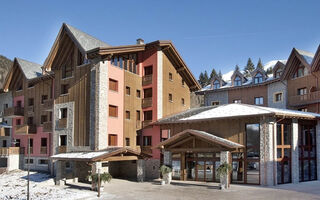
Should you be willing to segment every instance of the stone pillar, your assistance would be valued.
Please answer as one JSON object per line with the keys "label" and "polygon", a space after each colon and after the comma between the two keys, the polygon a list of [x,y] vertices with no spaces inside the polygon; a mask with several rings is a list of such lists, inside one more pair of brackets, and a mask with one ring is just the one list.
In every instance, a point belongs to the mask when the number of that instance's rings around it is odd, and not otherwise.
{"label": "stone pillar", "polygon": [[164,151],[164,165],[170,166],[171,168],[172,164],[172,153],[168,151]]}
{"label": "stone pillar", "polygon": [[275,179],[276,175],[276,165],[275,167],[276,161],[275,150],[274,135],[276,135],[276,130],[277,132],[275,120],[272,118],[268,118],[266,119],[262,119],[260,122],[260,184],[263,185],[268,186],[275,185],[276,183]]}
{"label": "stone pillar", "polygon": [[55,185],[64,185],[64,181],[62,179],[64,178],[65,166],[65,162],[61,161],[60,162],[59,160],[55,162],[56,172]]}
{"label": "stone pillar", "polygon": [[320,180],[320,122],[318,119],[316,127],[316,147],[317,153],[316,151],[317,161],[317,179]]}
{"label": "stone pillar", "polygon": [[[226,173],[229,175],[221,175],[220,177],[220,181],[221,189],[227,189],[229,188],[230,176],[230,172]],[[220,154],[220,164],[227,163],[227,164],[231,164],[230,161],[230,152],[228,151],[221,151]]]}
{"label": "stone pillar", "polygon": [[298,133],[299,129],[298,128],[298,120],[296,119],[292,119],[292,138],[291,155],[291,163],[292,179],[292,183],[299,183],[299,156],[298,139]]}
{"label": "stone pillar", "polygon": [[[100,173],[102,173],[101,168],[102,170],[102,163],[100,162],[96,162],[92,164],[92,175],[97,174],[100,168]],[[93,180],[92,183],[92,190],[96,190],[96,184]]]}
{"label": "stone pillar", "polygon": [[140,159],[138,160],[137,161],[137,181],[139,182],[143,182],[145,180],[146,176],[145,161],[146,160]]}

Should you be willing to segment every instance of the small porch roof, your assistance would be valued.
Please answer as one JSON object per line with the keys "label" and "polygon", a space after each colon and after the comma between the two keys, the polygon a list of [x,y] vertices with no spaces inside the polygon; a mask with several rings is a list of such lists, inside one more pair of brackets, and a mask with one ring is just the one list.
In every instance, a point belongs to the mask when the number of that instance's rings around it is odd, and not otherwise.
{"label": "small porch roof", "polygon": [[206,132],[192,129],[187,129],[160,143],[156,146],[153,148],[158,148],[160,149],[165,147],[179,142],[183,140],[183,139],[187,137],[194,136],[198,137],[210,143],[217,144],[222,146],[228,149],[235,149],[244,148],[244,146],[235,142],[222,138]]}
{"label": "small porch roof", "polygon": [[108,161],[115,161],[132,160],[136,160],[139,158],[144,158],[149,156],[143,154],[139,151],[128,147],[114,147],[110,148],[110,147],[99,151],[81,152],[77,152],[63,153],[57,154],[50,157],[53,160],[77,161],[91,162]]}

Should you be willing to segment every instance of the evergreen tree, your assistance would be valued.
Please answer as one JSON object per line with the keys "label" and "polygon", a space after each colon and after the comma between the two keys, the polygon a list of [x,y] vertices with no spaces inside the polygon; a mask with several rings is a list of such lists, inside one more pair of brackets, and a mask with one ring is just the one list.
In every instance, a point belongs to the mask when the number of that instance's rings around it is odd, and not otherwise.
{"label": "evergreen tree", "polygon": [[259,68],[263,69],[264,68],[262,62],[260,57],[257,65],[257,68]]}
{"label": "evergreen tree", "polygon": [[218,75],[221,80],[222,78],[222,74],[220,69]]}
{"label": "evergreen tree", "polygon": [[235,71],[240,71],[240,69],[238,65],[235,66]]}
{"label": "evergreen tree", "polygon": [[198,81],[202,88],[203,86],[204,88],[204,74],[201,72],[199,76],[199,80]]}
{"label": "evergreen tree", "polygon": [[272,75],[273,71],[272,67],[269,67],[266,72],[269,76],[271,73]]}
{"label": "evergreen tree", "polygon": [[217,75],[216,71],[213,67],[211,74],[210,75],[210,81],[212,81],[215,75],[216,76]]}
{"label": "evergreen tree", "polygon": [[208,74],[206,70],[205,69],[204,78],[205,86],[209,84],[210,84],[210,82]]}
{"label": "evergreen tree", "polygon": [[245,77],[249,77],[251,76],[251,72],[254,71],[255,67],[254,69],[254,65],[250,57],[247,62],[247,64],[244,68],[244,75]]}
{"label": "evergreen tree", "polygon": [[206,73],[202,73],[202,71],[199,76],[199,81],[198,79],[199,84],[203,87],[207,86],[210,82],[209,80],[207,71],[204,72]]}

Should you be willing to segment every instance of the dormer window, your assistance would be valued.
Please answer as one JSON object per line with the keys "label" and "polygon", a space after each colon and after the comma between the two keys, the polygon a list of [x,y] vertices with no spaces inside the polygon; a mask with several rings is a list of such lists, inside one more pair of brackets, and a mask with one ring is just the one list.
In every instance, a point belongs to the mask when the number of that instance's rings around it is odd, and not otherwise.
{"label": "dormer window", "polygon": [[302,66],[300,66],[297,70],[294,75],[294,78],[296,78],[304,76],[304,67]]}
{"label": "dormer window", "polygon": [[216,89],[219,89],[220,88],[220,84],[219,80],[215,80],[213,85],[214,87],[212,88]]}
{"label": "dormer window", "polygon": [[242,82],[241,84],[241,78],[238,76],[236,76],[234,80],[234,86],[241,86]]}
{"label": "dormer window", "polygon": [[275,78],[280,78],[280,77],[282,73],[282,69],[278,69],[275,73]]}
{"label": "dormer window", "polygon": [[254,83],[257,84],[262,82],[263,81],[263,77],[261,73],[257,73],[255,77],[254,78]]}

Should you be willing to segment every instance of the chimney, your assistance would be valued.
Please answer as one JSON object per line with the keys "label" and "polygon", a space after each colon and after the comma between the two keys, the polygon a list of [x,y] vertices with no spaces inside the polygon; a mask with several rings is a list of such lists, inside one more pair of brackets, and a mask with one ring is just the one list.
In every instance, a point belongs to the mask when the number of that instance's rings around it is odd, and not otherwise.
{"label": "chimney", "polygon": [[139,38],[135,41],[138,41],[135,43],[139,45],[140,43],[140,45],[143,44],[144,44],[144,40],[140,38]]}

